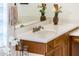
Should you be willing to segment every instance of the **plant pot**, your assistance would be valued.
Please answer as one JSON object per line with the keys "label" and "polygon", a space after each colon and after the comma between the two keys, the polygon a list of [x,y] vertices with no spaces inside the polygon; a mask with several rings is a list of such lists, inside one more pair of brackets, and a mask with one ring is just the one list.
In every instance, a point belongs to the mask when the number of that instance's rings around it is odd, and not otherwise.
{"label": "plant pot", "polygon": [[54,15],[53,20],[54,25],[58,25],[58,21],[59,21],[58,17],[58,13],[55,13],[55,17]]}
{"label": "plant pot", "polygon": [[47,16],[43,15],[40,17],[40,21],[45,21],[46,19],[46,17]]}
{"label": "plant pot", "polygon": [[58,25],[58,22],[59,20],[57,16],[56,15],[53,19],[53,21],[54,25]]}

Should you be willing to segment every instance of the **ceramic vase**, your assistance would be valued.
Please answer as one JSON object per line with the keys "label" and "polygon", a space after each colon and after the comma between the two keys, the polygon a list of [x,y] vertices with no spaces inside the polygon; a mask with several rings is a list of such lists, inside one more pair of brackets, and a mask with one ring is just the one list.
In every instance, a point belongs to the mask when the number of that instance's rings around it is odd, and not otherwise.
{"label": "ceramic vase", "polygon": [[40,18],[40,21],[45,21],[46,19],[46,17],[43,13]]}
{"label": "ceramic vase", "polygon": [[58,17],[58,13],[55,13],[55,17],[54,15],[53,20],[54,25],[58,25],[59,18]]}

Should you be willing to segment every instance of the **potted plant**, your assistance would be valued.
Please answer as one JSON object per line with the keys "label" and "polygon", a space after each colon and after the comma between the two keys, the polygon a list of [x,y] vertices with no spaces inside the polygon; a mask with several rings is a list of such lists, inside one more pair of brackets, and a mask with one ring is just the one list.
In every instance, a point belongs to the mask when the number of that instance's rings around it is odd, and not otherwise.
{"label": "potted plant", "polygon": [[45,21],[46,19],[45,12],[46,8],[46,4],[44,3],[43,2],[41,6],[38,6],[42,9],[40,10],[41,14],[40,21]]}
{"label": "potted plant", "polygon": [[59,20],[58,15],[58,14],[63,11],[60,10],[61,8],[62,7],[57,4],[55,4],[53,5],[55,16],[54,14],[53,21],[54,25],[57,25]]}

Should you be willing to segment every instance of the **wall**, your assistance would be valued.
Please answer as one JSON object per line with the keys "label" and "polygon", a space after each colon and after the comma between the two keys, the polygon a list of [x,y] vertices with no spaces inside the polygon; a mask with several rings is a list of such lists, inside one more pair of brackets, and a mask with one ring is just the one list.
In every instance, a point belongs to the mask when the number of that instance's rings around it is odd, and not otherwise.
{"label": "wall", "polygon": [[[38,4],[39,5],[41,4],[32,3],[31,5],[31,3],[27,5],[23,5],[17,4],[19,16],[19,20],[25,22],[33,21],[36,20],[34,21],[40,20],[40,11],[39,13],[40,8],[38,8]],[[69,3],[66,4],[65,2],[64,4],[60,4],[62,7],[62,13],[59,14],[60,23],[66,23],[70,22],[75,23],[73,22],[78,22],[79,8],[79,4],[75,3],[77,4],[73,3],[67,4]],[[50,16],[51,21],[54,15],[53,11],[52,10],[53,4],[49,3],[51,4],[47,4],[46,14],[47,18],[48,21]]]}
{"label": "wall", "polygon": [[79,4],[75,3],[71,3],[69,4],[61,4],[62,6],[63,13],[60,14],[61,23],[62,22],[66,22],[64,21],[69,22],[70,22],[74,23],[79,21],[78,18],[79,20]]}

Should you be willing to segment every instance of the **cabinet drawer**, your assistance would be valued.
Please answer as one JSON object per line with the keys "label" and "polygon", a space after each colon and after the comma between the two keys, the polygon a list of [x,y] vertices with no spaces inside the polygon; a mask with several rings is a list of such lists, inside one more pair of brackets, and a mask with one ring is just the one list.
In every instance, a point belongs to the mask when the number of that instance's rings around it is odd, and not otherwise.
{"label": "cabinet drawer", "polygon": [[34,42],[25,40],[22,40],[24,46],[28,46],[28,51],[34,53],[45,55],[46,51],[46,44],[38,42]]}

